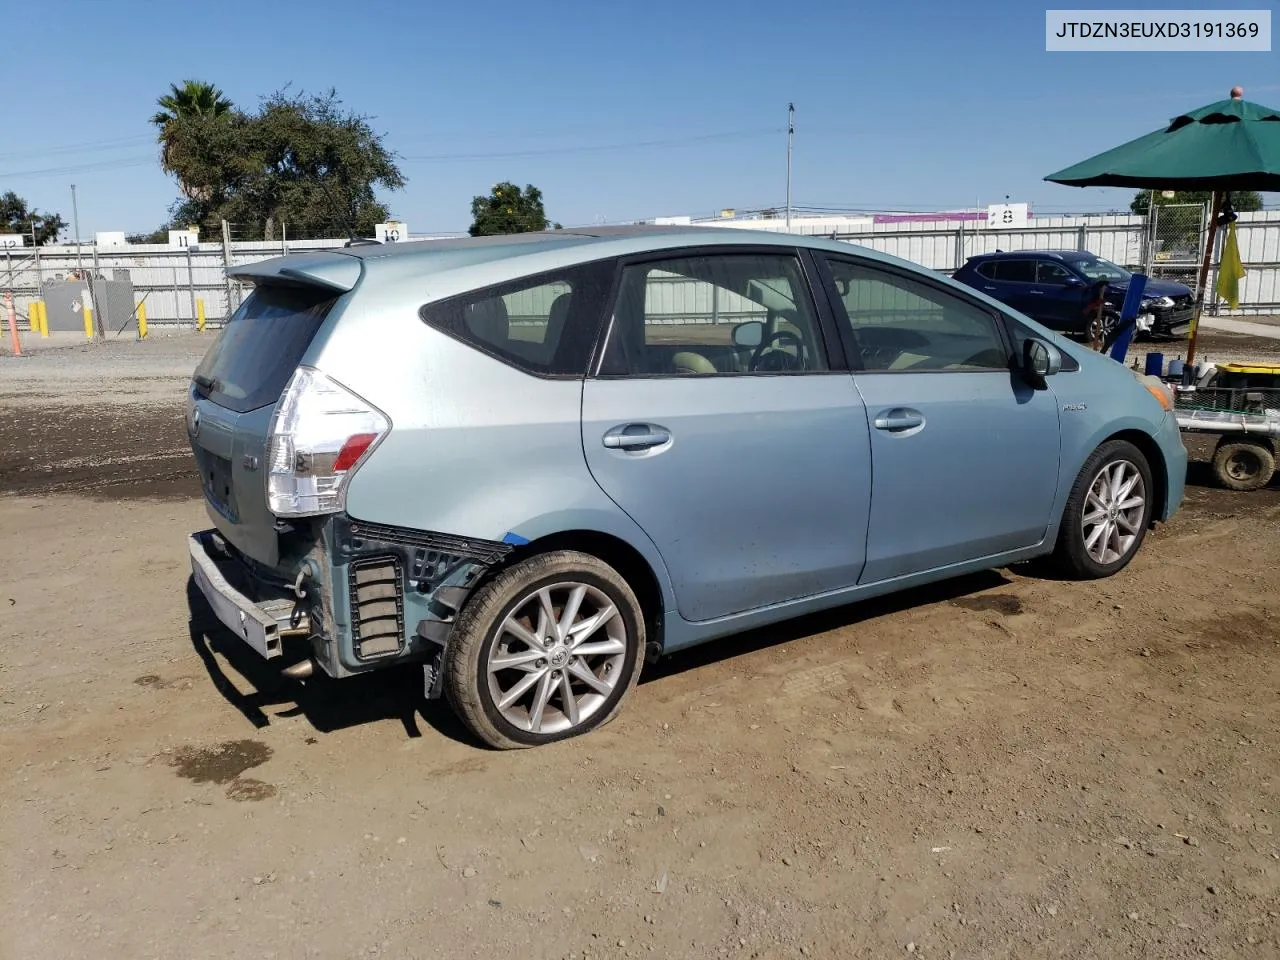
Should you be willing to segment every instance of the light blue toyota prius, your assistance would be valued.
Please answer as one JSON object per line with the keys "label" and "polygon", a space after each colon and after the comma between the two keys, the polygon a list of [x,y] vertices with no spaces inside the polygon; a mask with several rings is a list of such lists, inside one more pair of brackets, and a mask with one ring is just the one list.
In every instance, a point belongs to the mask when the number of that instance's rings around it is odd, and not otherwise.
{"label": "light blue toyota prius", "polygon": [[539,745],[589,731],[615,716],[645,661],[724,635],[940,579],[1046,556],[1066,575],[1090,579],[1118,573],[1133,558],[1151,524],[1171,517],[1182,499],[1186,457],[1165,387],[1047,330],[995,300],[912,264],[840,242],[744,229],[629,227],[378,245],[290,255],[229,270],[253,288],[192,376],[186,420],[213,527],[190,537],[194,584],[220,622],[289,677],[347,676],[409,662],[423,665],[427,697],[445,696],[476,736],[500,749]]}

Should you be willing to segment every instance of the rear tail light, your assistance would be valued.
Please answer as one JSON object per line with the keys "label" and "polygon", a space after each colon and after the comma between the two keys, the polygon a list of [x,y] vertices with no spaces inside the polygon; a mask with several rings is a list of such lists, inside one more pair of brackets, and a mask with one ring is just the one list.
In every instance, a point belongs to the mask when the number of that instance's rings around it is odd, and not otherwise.
{"label": "rear tail light", "polygon": [[299,366],[286,387],[272,419],[269,440],[267,492],[269,510],[278,517],[296,517],[334,513],[343,510],[348,479],[391,428],[385,415],[317,369]]}

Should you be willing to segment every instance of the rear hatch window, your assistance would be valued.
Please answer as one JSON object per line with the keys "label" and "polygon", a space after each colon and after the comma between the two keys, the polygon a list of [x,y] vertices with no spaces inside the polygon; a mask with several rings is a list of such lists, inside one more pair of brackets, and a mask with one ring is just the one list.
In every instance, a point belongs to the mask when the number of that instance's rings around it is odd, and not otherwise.
{"label": "rear hatch window", "polygon": [[309,287],[268,284],[258,286],[234,313],[196,370],[193,379],[198,392],[220,406],[242,413],[275,403],[337,298],[333,291]]}

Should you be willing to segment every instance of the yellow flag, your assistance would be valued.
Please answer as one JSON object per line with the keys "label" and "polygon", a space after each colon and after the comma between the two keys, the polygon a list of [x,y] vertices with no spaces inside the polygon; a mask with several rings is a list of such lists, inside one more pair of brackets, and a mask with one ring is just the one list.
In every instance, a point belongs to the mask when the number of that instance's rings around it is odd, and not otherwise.
{"label": "yellow flag", "polygon": [[1237,308],[1239,303],[1239,283],[1246,273],[1239,252],[1236,233],[1236,223],[1228,223],[1226,238],[1224,243],[1217,285],[1217,293],[1222,299],[1226,300],[1231,308]]}

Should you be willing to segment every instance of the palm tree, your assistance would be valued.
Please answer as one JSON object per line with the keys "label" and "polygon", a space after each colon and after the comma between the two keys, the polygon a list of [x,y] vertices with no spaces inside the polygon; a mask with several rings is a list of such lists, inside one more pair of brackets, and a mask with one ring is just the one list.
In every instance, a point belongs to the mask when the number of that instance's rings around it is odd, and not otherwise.
{"label": "palm tree", "polygon": [[[215,119],[229,116],[234,105],[217,86],[206,82],[195,80],[186,80],[181,85],[170,84],[170,91],[159,98],[157,103],[162,109],[153,116],[151,121],[159,130],[158,141],[161,146],[161,165],[166,172],[175,172],[173,125],[178,119],[199,118]],[[179,175],[180,187],[186,196],[193,198],[202,191],[198,188],[183,182]]]}

